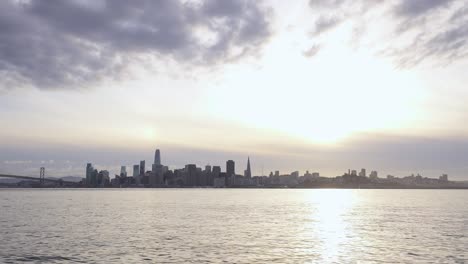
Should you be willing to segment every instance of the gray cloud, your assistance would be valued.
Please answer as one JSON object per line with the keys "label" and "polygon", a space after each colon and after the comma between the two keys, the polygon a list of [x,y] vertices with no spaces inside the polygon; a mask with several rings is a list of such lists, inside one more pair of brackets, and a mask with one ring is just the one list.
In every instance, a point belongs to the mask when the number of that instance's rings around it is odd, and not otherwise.
{"label": "gray cloud", "polygon": [[309,5],[313,10],[315,12],[319,14],[318,18],[315,21],[315,26],[311,34],[314,37],[333,29],[348,18],[349,13],[344,9],[352,3],[345,0],[333,0],[329,1],[323,0],[309,0]]}
{"label": "gray cloud", "polygon": [[404,0],[400,2],[395,6],[395,13],[400,16],[411,17],[418,16],[428,12],[440,8],[449,6],[455,0],[414,0],[408,1]]}
{"label": "gray cloud", "polygon": [[404,67],[412,67],[429,60],[434,60],[436,64],[445,65],[464,58],[468,55],[468,29],[466,26],[468,22],[467,4],[462,1],[448,0],[429,0],[425,1],[420,0],[416,1],[403,1],[392,10],[400,22],[395,32],[396,39],[412,33],[413,39],[409,44],[402,47],[395,48],[391,46],[386,49],[383,53],[395,58],[399,66]]}
{"label": "gray cloud", "polygon": [[456,23],[462,21],[467,18],[468,12],[468,5],[467,5],[462,8],[458,9],[457,11],[452,14],[449,21],[453,23]]}
{"label": "gray cloud", "polygon": [[362,16],[375,7],[380,5],[383,3],[371,0],[361,0],[357,1],[349,0],[334,0],[330,1],[320,0],[310,0],[309,5],[313,11],[317,14],[314,24],[314,28],[311,34],[314,37],[331,30],[335,28],[344,22],[353,18]]}
{"label": "gray cloud", "polygon": [[[313,37],[317,37],[321,33],[334,28],[345,21],[354,21],[354,29],[362,34],[366,25],[359,22],[361,18],[378,6],[386,11],[381,19],[390,19],[395,25],[394,31],[388,31],[389,38],[380,40],[379,50],[375,51],[379,54],[393,58],[399,67],[413,67],[428,60],[440,65],[445,65],[464,58],[468,55],[468,12],[468,5],[466,1],[448,0],[399,0],[393,3],[385,2],[376,3],[375,1],[365,0],[356,1],[340,0],[331,1],[309,0],[309,7],[319,11],[316,17]],[[327,17],[319,12],[327,12]]]}
{"label": "gray cloud", "polygon": [[336,16],[329,17],[321,16],[315,22],[315,28],[313,32],[312,31],[312,35],[317,36],[334,28],[344,21],[344,19],[340,17]]}
{"label": "gray cloud", "polygon": [[[182,2],[170,0],[160,0],[156,1],[144,0],[127,1],[121,0],[78,1],[38,0],[23,2],[9,0],[0,2],[0,75],[4,86],[28,84],[41,88],[57,88],[74,87],[98,80],[103,77],[118,75],[128,63],[143,54],[152,56],[157,59],[170,58],[182,63],[209,65],[225,62],[257,51],[270,35],[268,11],[257,2],[243,0],[223,1],[207,0],[199,2]],[[212,40],[206,41],[205,36],[212,36]]]}
{"label": "gray cloud", "polygon": [[320,50],[320,45],[316,44],[314,45],[310,48],[302,53],[306,57],[312,57],[316,55]]}
{"label": "gray cloud", "polygon": [[[392,50],[388,53],[399,60],[397,61],[401,67],[411,67],[419,64],[426,60],[433,58],[443,65],[448,64],[466,57],[468,54],[468,27],[461,25],[457,25],[430,36],[420,35],[416,38],[410,46],[403,49]],[[468,24],[468,20],[464,22]]]}
{"label": "gray cloud", "polygon": [[335,8],[340,5],[346,2],[346,0],[309,0],[309,6],[313,8]]}

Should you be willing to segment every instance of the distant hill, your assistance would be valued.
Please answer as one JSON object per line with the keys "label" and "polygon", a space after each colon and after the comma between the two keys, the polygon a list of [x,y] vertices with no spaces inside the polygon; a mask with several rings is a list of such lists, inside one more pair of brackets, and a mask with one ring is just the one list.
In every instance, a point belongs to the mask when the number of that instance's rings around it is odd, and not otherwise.
{"label": "distant hill", "polygon": [[62,177],[59,177],[61,178],[55,177],[47,177],[45,178],[55,180],[62,179],[64,181],[75,182],[79,182],[83,179],[82,177],[74,176],[66,176]]}
{"label": "distant hill", "polygon": [[6,178],[0,178],[0,183],[7,184],[14,184],[19,182],[23,180],[19,179],[16,179]]}
{"label": "distant hill", "polygon": [[67,176],[60,178],[65,181],[75,182],[79,182],[83,179],[82,177],[74,176]]}
{"label": "distant hill", "polygon": [[[83,179],[81,177],[73,176],[66,176],[64,177],[59,178],[57,177],[45,177],[48,179],[56,180],[61,179],[65,181],[74,182],[79,182]],[[14,184],[25,180],[22,179],[6,178],[0,178],[0,183],[9,184]]]}

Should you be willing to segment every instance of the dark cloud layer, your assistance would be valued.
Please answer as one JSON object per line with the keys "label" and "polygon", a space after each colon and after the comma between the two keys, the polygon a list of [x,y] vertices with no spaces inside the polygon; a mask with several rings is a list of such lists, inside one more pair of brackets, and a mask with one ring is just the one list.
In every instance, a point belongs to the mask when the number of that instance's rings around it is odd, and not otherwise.
{"label": "dark cloud layer", "polygon": [[395,11],[398,15],[405,16],[414,17],[439,8],[447,6],[453,2],[453,0],[412,0],[410,1],[402,1],[395,7]]}
{"label": "dark cloud layer", "polygon": [[[420,173],[427,177],[437,177],[444,173],[448,173],[451,179],[468,180],[468,166],[466,162],[468,155],[468,139],[457,137],[441,137],[437,138],[423,137],[414,137],[379,134],[362,134],[354,137],[339,147],[329,148],[304,144],[298,145],[284,145],[274,142],[264,145],[256,145],[244,152],[221,151],[164,144],[157,144],[162,151],[163,163],[174,168],[182,168],[185,164],[194,163],[200,166],[208,164],[224,166],[226,160],[231,159],[235,160],[238,170],[245,168],[247,156],[251,157],[252,167],[256,175],[260,174],[263,167],[266,174],[270,171],[279,170],[285,174],[298,169],[302,173],[306,170],[318,171],[323,175],[330,177],[340,175],[349,168],[354,169],[366,168],[379,171],[379,176],[384,177],[388,174],[399,176],[406,176],[412,173]],[[13,144],[3,144],[0,154],[0,173],[15,173],[27,175],[38,175],[39,167],[45,166],[47,175],[52,176],[63,176],[70,175],[83,177],[85,167],[87,162],[92,162],[100,169],[108,169],[113,173],[118,173],[119,166],[136,164],[144,158],[147,162],[153,159],[154,148],[125,148],[97,146],[88,146],[41,144],[33,146]]]}
{"label": "dark cloud layer", "polygon": [[[199,2],[181,2],[173,0],[137,0],[131,1],[121,0],[71,1],[49,0],[20,1],[0,1],[0,76],[4,86],[29,84],[41,88],[60,88],[75,86],[107,76],[113,76],[120,72],[130,60],[140,55],[149,55],[155,58],[170,58],[182,63],[215,64],[238,58],[256,51],[270,35],[268,12],[256,1],[239,0],[225,1],[207,0]],[[207,40],[205,36],[211,36],[211,40]]]}

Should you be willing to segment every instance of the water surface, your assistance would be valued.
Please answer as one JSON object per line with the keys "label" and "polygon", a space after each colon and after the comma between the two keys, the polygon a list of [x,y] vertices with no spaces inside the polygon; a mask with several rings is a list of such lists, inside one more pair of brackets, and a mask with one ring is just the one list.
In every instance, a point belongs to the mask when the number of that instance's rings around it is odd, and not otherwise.
{"label": "water surface", "polygon": [[118,189],[96,190],[74,189],[69,190],[49,189],[0,190],[0,263],[42,263],[199,263],[203,262],[252,263],[363,263],[369,262],[404,263],[468,263],[468,191],[462,190],[336,190],[322,189],[308,190],[274,189]]}

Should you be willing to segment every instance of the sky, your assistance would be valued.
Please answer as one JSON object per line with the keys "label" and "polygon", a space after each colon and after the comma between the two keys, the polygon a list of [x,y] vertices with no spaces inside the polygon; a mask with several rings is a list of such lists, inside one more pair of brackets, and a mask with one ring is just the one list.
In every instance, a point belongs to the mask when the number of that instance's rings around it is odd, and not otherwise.
{"label": "sky", "polygon": [[39,175],[39,167],[44,166],[48,176],[84,176],[86,163],[91,162],[98,168],[117,173],[121,164],[130,166],[144,159],[150,165],[156,148],[161,149],[162,162],[174,169],[189,163],[225,166],[226,159],[236,160],[236,173],[243,173],[249,155],[254,176],[277,170],[284,174],[299,170],[302,174],[307,170],[334,177],[350,169],[378,170],[380,177],[416,174],[434,178],[446,172],[451,180],[468,180],[468,80],[468,2],[453,0],[327,0],[292,1],[202,0],[113,0],[5,0],[0,3],[0,173]]}

